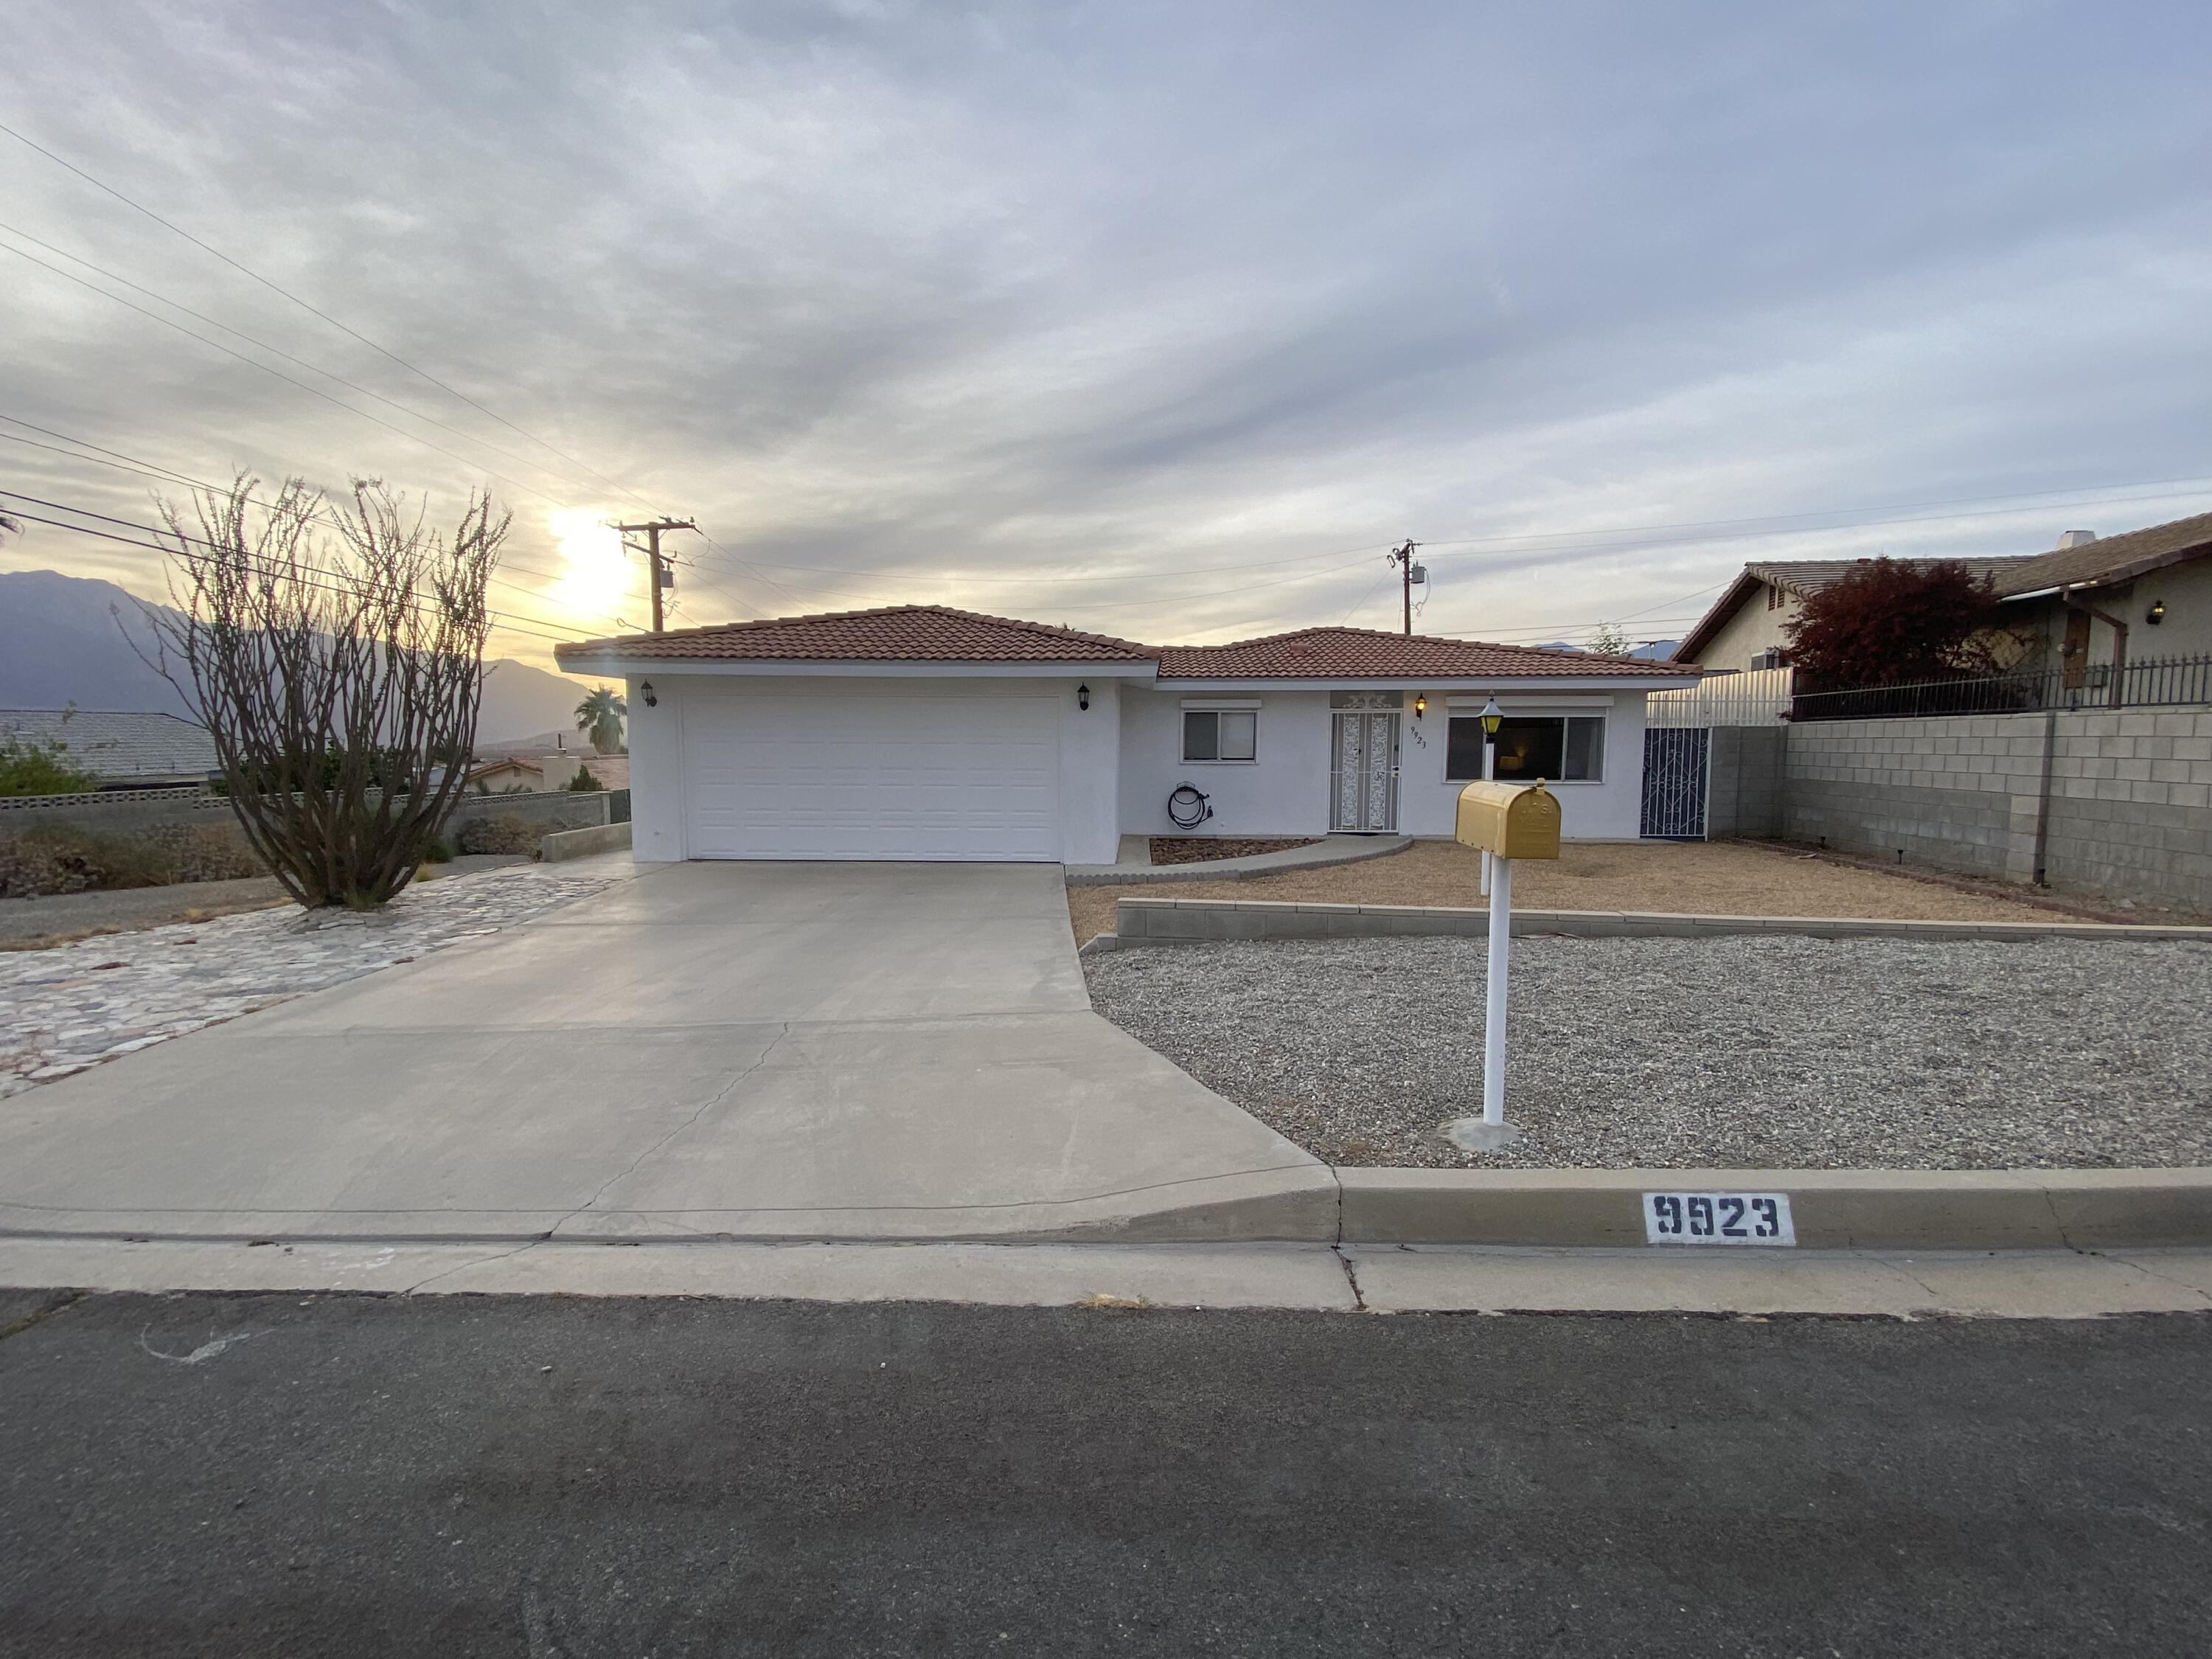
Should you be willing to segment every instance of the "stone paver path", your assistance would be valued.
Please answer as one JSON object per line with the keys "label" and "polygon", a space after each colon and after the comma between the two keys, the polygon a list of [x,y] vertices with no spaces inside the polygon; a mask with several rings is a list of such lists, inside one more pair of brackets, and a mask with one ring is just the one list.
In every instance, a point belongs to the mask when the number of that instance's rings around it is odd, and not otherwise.
{"label": "stone paver path", "polygon": [[52,949],[0,954],[0,1098],[158,1042],[505,927],[604,887],[613,877],[594,875],[555,876],[532,867],[445,878],[411,887],[374,917],[336,912],[308,916],[291,907],[93,939]]}

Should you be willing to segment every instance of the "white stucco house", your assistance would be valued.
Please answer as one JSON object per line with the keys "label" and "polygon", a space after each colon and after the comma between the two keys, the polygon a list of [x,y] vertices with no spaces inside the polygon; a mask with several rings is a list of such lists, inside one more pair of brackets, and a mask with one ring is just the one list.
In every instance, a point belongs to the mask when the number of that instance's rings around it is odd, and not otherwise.
{"label": "white stucco house", "polygon": [[929,605],[712,626],[561,645],[562,668],[626,681],[635,857],[641,860],[731,859],[1114,862],[1121,836],[1180,834],[1169,800],[1184,785],[1205,798],[1204,835],[1297,837],[1345,831],[1449,837],[1461,785],[1480,773],[1480,708],[1494,695],[1505,713],[1497,776],[1544,781],[1560,795],[1567,837],[1632,840],[1639,834],[1645,695],[1694,684],[1698,673],[1676,665],[1342,628],[1316,628],[1224,646],[1159,647]]}

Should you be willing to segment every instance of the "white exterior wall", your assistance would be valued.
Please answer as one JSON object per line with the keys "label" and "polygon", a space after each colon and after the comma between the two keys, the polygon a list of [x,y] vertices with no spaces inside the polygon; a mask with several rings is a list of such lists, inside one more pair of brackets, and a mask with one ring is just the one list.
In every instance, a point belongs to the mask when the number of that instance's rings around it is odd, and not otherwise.
{"label": "white exterior wall", "polygon": [[[1132,686],[1123,690],[1121,729],[1121,830],[1130,835],[1181,835],[1167,814],[1167,796],[1185,781],[1210,796],[1214,815],[1198,833],[1233,836],[1312,836],[1328,833],[1332,728],[1328,692],[1316,690],[1205,692]],[[1514,714],[1603,714],[1607,719],[1603,779],[1597,782],[1551,782],[1562,806],[1563,836],[1568,839],[1634,840],[1640,830],[1645,693],[1613,691],[1609,707],[1545,702],[1541,693],[1499,690],[1500,704]],[[1464,781],[1446,780],[1448,696],[1471,694],[1429,691],[1426,716],[1416,720],[1411,708],[1419,688],[1407,687],[1401,723],[1399,828],[1406,835],[1449,838],[1455,833],[1457,797]],[[1258,699],[1255,759],[1253,763],[1184,763],[1181,758],[1181,718],[1184,699],[1201,703]]]}
{"label": "white exterior wall", "polygon": [[[690,815],[683,762],[683,712],[687,698],[706,696],[723,700],[751,693],[842,698],[896,697],[914,681],[886,677],[683,674],[655,672],[628,678],[634,859],[639,861],[679,861],[690,857],[684,830]],[[1120,697],[1114,679],[1092,679],[1089,710],[1079,708],[1079,677],[964,678],[929,677],[927,690],[944,696],[1056,696],[1060,702],[1059,817],[1063,863],[1111,863],[1118,852],[1118,770]],[[658,706],[647,708],[640,687],[648,678],[654,687]]]}

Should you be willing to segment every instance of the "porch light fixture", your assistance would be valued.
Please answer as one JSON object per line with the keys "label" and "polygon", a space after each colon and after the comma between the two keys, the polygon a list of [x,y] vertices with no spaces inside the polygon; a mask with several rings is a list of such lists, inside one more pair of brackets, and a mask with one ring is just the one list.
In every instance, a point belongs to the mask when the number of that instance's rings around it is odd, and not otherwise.
{"label": "porch light fixture", "polygon": [[1493,695],[1487,699],[1479,716],[1486,738],[1495,738],[1499,730],[1504,716]]}
{"label": "porch light fixture", "polygon": [[1413,711],[1417,719],[1425,716],[1427,702],[1425,693],[1417,693],[1413,704]]}
{"label": "porch light fixture", "polygon": [[2165,617],[2166,608],[2162,599],[2154,600],[2146,612],[2145,620],[2148,624],[2155,625],[2161,623]]}
{"label": "porch light fixture", "polygon": [[1089,710],[1091,701],[1091,690],[1086,684],[1080,684],[1077,690],[1079,708],[1083,711]]}
{"label": "porch light fixture", "polygon": [[640,694],[643,702],[647,708],[657,707],[657,697],[651,682],[647,680],[641,683]]}

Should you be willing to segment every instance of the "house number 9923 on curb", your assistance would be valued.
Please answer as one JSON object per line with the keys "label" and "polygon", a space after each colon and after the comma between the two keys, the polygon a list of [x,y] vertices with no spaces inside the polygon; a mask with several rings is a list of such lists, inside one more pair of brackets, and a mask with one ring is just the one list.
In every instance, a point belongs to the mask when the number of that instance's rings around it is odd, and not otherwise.
{"label": "house number 9923 on curb", "polygon": [[1776,1193],[1646,1192],[1643,1196],[1647,1244],[1773,1246],[1795,1247],[1796,1241],[1788,1194]]}

